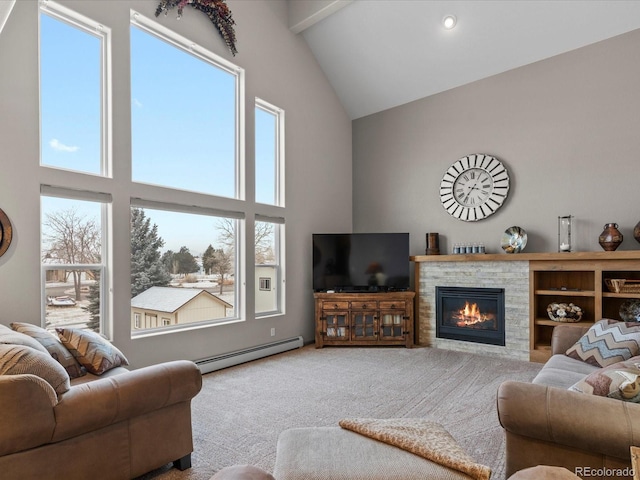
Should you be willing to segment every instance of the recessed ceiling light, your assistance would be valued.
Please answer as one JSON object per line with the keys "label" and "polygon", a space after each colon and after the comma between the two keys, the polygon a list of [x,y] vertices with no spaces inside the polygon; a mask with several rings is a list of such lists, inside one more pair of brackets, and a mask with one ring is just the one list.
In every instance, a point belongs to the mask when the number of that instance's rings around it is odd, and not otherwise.
{"label": "recessed ceiling light", "polygon": [[448,15],[444,17],[442,21],[444,28],[448,29],[452,29],[456,26],[457,20],[455,15]]}

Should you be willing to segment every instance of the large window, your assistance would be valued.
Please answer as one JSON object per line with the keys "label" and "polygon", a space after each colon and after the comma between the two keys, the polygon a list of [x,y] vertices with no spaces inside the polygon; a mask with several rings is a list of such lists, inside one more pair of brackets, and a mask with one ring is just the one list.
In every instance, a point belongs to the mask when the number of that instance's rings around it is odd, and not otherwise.
{"label": "large window", "polygon": [[40,56],[41,146],[40,161],[42,165],[107,176],[109,167],[107,148],[109,135],[109,103],[108,99],[110,30],[53,2],[43,2],[40,17]]}
{"label": "large window", "polygon": [[255,287],[255,311],[257,316],[261,316],[279,313],[283,313],[282,301],[284,289],[284,281],[282,267],[282,257],[281,252],[284,227],[282,219],[257,219],[255,223],[255,276],[256,280]]}
{"label": "large window", "polygon": [[256,175],[255,188],[256,202],[272,205],[284,206],[284,111],[260,99],[256,99],[255,112],[255,153]]}
{"label": "large window", "polygon": [[[244,262],[240,254],[244,213],[219,208],[223,197],[242,200],[243,190],[241,143],[243,71],[134,11],[131,26],[132,181],[148,184],[147,193],[163,199],[162,203],[146,198],[133,200],[131,214],[132,246],[131,269],[131,327],[134,334],[244,319],[240,302]],[[192,206],[166,201],[167,196],[156,189],[162,186],[177,190]]]}
{"label": "large window", "polygon": [[225,321],[239,318],[239,285],[237,281],[240,263],[237,255],[240,221],[236,218],[222,217],[206,211],[191,213],[136,206],[131,208],[131,326],[133,332],[162,328],[179,328],[205,323]]}
{"label": "large window", "polygon": [[[55,169],[55,185],[41,185],[42,324],[50,328],[66,324],[111,335],[113,326],[112,305],[128,301],[130,318],[118,320],[134,337],[244,320],[253,317],[284,313],[284,111],[260,99],[255,99],[255,179],[255,195],[246,195],[244,116],[244,70],[133,10],[129,19],[130,97],[123,99],[124,89],[111,93],[111,29],[50,0],[40,2],[40,25],[41,169]],[[132,145],[113,155],[111,102],[130,103],[131,137],[119,130],[119,145]],[[130,266],[130,298],[112,298],[113,271],[124,272]],[[122,241],[112,242],[111,223],[121,229],[128,219],[130,227],[130,251],[122,252]],[[255,311],[246,311],[246,288],[255,276]],[[255,258],[246,259],[247,244],[255,241]]]}
{"label": "large window", "polygon": [[90,199],[79,197],[63,197],[74,193],[44,187],[41,199],[41,225],[42,235],[41,246],[44,323],[45,327],[52,330],[56,327],[69,327],[90,329],[97,332],[106,332],[109,326],[103,321],[106,317],[108,302],[104,301],[104,296],[108,282],[108,271],[106,261],[108,230],[108,196],[87,195]]}
{"label": "large window", "polygon": [[146,21],[140,14],[134,14],[131,29],[131,63],[132,175],[134,181],[234,198],[240,197],[237,145],[238,74],[232,67],[175,35],[161,30],[156,24]]}
{"label": "large window", "polygon": [[[110,172],[110,29],[55,2],[42,2],[39,18],[40,104],[40,165],[45,168],[53,168],[77,172],[63,175],[59,178],[73,179],[77,173],[108,176]],[[77,183],[71,188],[41,186],[41,233],[42,325],[50,329],[61,326],[86,328],[109,335],[111,331],[109,287],[110,283],[109,224],[111,194],[84,191]]]}

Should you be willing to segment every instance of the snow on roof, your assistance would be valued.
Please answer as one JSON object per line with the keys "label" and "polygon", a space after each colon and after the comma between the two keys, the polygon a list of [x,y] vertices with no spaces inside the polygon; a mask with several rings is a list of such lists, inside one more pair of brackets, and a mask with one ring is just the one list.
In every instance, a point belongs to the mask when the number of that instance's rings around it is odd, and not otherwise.
{"label": "snow on roof", "polygon": [[152,310],[172,313],[200,294],[205,294],[211,296],[212,298],[228,307],[233,306],[218,297],[205,290],[196,288],[164,287],[154,286],[132,298],[131,303],[131,307],[147,310]]}

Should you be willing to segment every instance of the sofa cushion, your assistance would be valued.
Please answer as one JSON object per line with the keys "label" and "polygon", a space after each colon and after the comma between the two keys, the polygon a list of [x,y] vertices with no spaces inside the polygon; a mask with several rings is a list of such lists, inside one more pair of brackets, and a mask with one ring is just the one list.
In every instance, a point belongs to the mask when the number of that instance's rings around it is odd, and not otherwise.
{"label": "sofa cushion", "polygon": [[532,383],[556,387],[558,388],[567,389],[577,382],[583,379],[587,375],[599,369],[599,368],[588,363],[568,357],[562,354],[558,354],[552,356],[543,367],[533,380]]}
{"label": "sofa cushion", "polygon": [[48,351],[50,355],[64,367],[70,378],[75,378],[83,376],[86,372],[71,353],[65,347],[59,339],[47,330],[37,326],[26,323],[14,322],[10,324],[12,329],[16,331],[24,334],[32,338],[38,342]]}
{"label": "sofa cushion", "polygon": [[102,336],[92,331],[73,328],[55,328],[62,343],[88,372],[99,375],[115,367],[124,366],[129,364],[124,354]]}
{"label": "sofa cushion", "polygon": [[628,360],[616,363],[595,371],[569,388],[570,390],[593,395],[603,396],[620,400],[640,403],[640,356],[636,356]]}
{"label": "sofa cushion", "polygon": [[48,353],[46,349],[37,341],[30,337],[19,332],[17,332],[6,326],[0,324],[0,344],[13,345],[19,345],[26,346],[43,353]]}
{"label": "sofa cushion", "polygon": [[567,350],[566,355],[573,358],[601,367],[605,367],[612,364],[629,359],[640,352],[640,324],[636,322],[621,322],[610,319],[602,319],[594,324],[574,345]]}
{"label": "sofa cushion", "polygon": [[54,389],[58,395],[65,393],[70,389],[70,379],[64,368],[46,352],[42,352],[26,346],[20,345],[14,345],[0,344],[0,375],[10,375],[31,374],[41,378],[48,382]]}

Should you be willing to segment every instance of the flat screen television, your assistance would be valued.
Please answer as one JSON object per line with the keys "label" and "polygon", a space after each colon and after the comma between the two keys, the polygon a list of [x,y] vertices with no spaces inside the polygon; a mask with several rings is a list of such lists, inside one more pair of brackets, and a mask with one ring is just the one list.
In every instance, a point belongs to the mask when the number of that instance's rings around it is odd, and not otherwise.
{"label": "flat screen television", "polygon": [[350,234],[313,234],[313,291],[357,292],[400,291],[408,290],[410,286],[409,233],[354,233]]}

